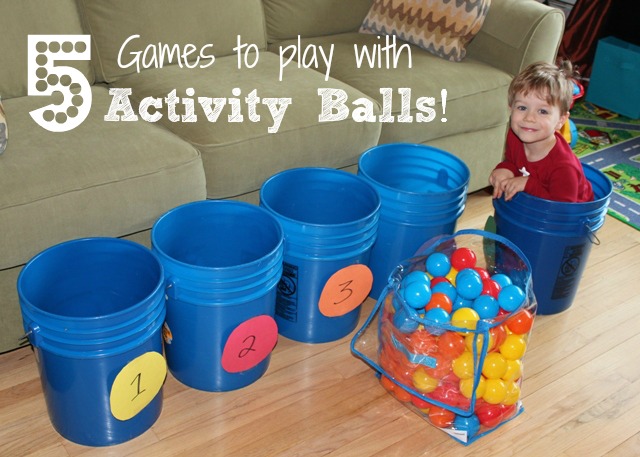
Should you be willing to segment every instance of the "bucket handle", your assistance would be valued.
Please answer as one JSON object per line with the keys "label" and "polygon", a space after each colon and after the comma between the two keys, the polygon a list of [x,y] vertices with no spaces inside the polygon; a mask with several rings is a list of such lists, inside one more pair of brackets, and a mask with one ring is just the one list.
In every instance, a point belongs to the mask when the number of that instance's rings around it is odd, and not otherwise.
{"label": "bucket handle", "polygon": [[38,347],[38,343],[40,340],[39,335],[38,337],[40,331],[40,327],[32,322],[29,324],[28,329],[18,340],[19,345],[22,346],[26,345],[28,341],[33,347]]}
{"label": "bucket handle", "polygon": [[585,222],[585,226],[587,230],[587,235],[589,239],[590,242],[595,245],[599,245],[602,243],[599,239],[596,234],[596,230],[594,230],[592,226]]}

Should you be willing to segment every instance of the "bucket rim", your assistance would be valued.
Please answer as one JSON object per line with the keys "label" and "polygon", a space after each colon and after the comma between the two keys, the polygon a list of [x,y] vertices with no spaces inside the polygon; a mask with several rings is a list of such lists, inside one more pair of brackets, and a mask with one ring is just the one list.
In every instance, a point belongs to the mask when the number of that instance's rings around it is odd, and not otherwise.
{"label": "bucket rim", "polygon": [[[153,224],[150,235],[152,248],[152,252],[160,258],[159,261],[161,264],[165,261],[184,268],[205,273],[211,273],[228,271],[232,269],[245,269],[256,265],[265,263],[265,259],[276,259],[267,261],[267,265],[277,262],[284,248],[284,231],[279,221],[270,213],[260,206],[245,202],[240,201],[218,200],[199,200],[180,205],[166,212]],[[272,249],[263,256],[250,261],[228,266],[208,266],[186,263],[168,254],[158,245],[157,238],[157,228],[167,218],[190,207],[214,204],[219,206],[223,205],[241,207],[261,214],[272,222],[277,232],[278,241]]]}
{"label": "bucket rim", "polygon": [[[17,287],[21,306],[28,306],[31,310],[37,314],[54,320],[63,319],[66,321],[76,323],[88,323],[108,318],[117,318],[126,315],[149,301],[153,301],[153,298],[164,290],[165,277],[164,272],[164,267],[156,255],[149,249],[143,245],[133,241],[120,238],[104,237],[83,237],[60,242],[45,249],[31,258],[25,265],[20,272],[17,282]],[[90,243],[101,242],[109,242],[128,246],[146,254],[154,261],[159,269],[159,277],[158,281],[149,293],[137,302],[130,306],[116,312],[92,316],[67,316],[50,312],[43,309],[35,304],[25,295],[24,288],[24,281],[30,267],[42,257],[51,254],[54,250],[61,249],[73,244],[83,243],[84,242]]]}
{"label": "bucket rim", "polygon": [[[259,192],[260,200],[260,206],[264,208],[280,219],[295,226],[306,226],[316,228],[320,230],[330,228],[348,228],[362,224],[375,224],[375,222],[367,222],[377,218],[381,208],[381,197],[377,190],[371,183],[355,174],[341,170],[327,167],[297,167],[284,170],[277,173],[268,178],[262,185]],[[277,211],[263,198],[266,186],[275,180],[287,174],[300,173],[304,171],[318,171],[343,177],[359,184],[367,188],[375,200],[374,208],[370,213],[363,217],[351,221],[338,223],[311,223],[305,222],[283,215]]]}
{"label": "bucket rim", "polygon": [[395,143],[388,143],[376,145],[364,151],[359,158],[358,163],[358,173],[379,187],[378,191],[392,192],[395,194],[401,193],[405,195],[416,197],[423,197],[437,195],[437,193],[420,192],[400,189],[381,182],[372,177],[363,165],[365,160],[372,155],[375,151],[399,147],[410,149],[414,149],[429,150],[451,159],[465,172],[466,177],[463,183],[449,190],[445,193],[456,193],[467,187],[470,180],[470,170],[463,160],[449,152],[439,148],[423,144],[403,142],[397,142]]}

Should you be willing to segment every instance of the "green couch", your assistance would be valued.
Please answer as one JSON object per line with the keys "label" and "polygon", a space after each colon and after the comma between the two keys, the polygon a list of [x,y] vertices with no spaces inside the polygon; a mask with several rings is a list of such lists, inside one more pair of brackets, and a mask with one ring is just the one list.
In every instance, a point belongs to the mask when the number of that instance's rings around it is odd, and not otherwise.
{"label": "green couch", "polygon": [[[401,60],[397,68],[355,68],[353,45],[373,45],[378,38],[357,32],[372,0],[246,0],[235,2],[216,0],[55,0],[0,0],[0,93],[9,125],[8,147],[0,157],[0,352],[16,348],[23,332],[15,282],[22,267],[33,255],[61,241],[88,236],[128,237],[148,245],[148,230],[160,215],[179,204],[205,198],[235,198],[255,203],[261,182],[278,171],[291,167],[322,166],[354,170],[360,153],[376,144],[392,142],[424,143],[450,151],[465,160],[472,172],[469,191],[484,187],[491,167],[500,160],[507,121],[506,89],[513,75],[533,60],[553,60],[563,31],[564,15],[533,0],[493,0],[486,20],[461,63],[450,62],[412,46],[413,69]],[[436,120],[429,123],[356,122],[350,117],[336,121],[320,120],[321,89],[333,89],[346,95],[349,101],[368,100],[376,117],[385,109],[380,88],[393,90],[392,115],[399,115],[402,108],[396,88],[411,88],[414,97],[436,97]],[[84,52],[64,42],[57,47],[34,48],[44,55],[49,48],[57,65],[74,68],[78,75],[71,82],[28,67],[28,35],[77,35],[90,34],[91,60],[66,60],[60,52]],[[60,92],[48,97],[28,96],[30,71],[42,80],[35,87],[64,84],[69,93],[82,96],[73,98],[62,118],[50,114],[48,122],[62,124],[77,115],[89,97],[76,78],[89,82],[91,107],[82,124],[65,132],[53,132],[38,125],[29,113],[48,104],[65,104]],[[281,72],[281,49],[307,49],[334,48],[329,71],[321,58],[310,69],[294,60]],[[177,45],[172,64],[159,64],[163,45]],[[446,113],[441,103],[441,89],[447,89]]]}

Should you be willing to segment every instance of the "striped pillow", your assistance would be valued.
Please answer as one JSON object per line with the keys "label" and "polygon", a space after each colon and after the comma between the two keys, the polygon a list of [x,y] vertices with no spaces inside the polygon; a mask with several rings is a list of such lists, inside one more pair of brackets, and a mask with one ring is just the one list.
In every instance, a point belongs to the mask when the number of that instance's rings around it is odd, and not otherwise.
{"label": "striped pillow", "polygon": [[400,39],[416,45],[438,56],[451,61],[460,61],[466,56],[466,46],[481,29],[490,6],[491,0],[374,0],[371,9],[361,25],[360,32],[381,35],[394,35]]}
{"label": "striped pillow", "polygon": [[5,113],[3,108],[1,98],[0,101],[0,155],[6,149],[8,137],[8,133],[6,117]]}

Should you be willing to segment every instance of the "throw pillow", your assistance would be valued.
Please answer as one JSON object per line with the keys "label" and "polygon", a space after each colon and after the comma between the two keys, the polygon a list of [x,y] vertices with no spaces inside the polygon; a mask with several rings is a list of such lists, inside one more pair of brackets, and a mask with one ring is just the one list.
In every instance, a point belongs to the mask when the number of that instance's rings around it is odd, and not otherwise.
{"label": "throw pillow", "polygon": [[6,148],[8,140],[8,131],[6,117],[2,103],[0,98],[0,154],[2,154]]}
{"label": "throw pillow", "polygon": [[438,56],[451,61],[460,61],[466,56],[466,46],[476,35],[480,30],[483,24],[490,6],[491,0],[374,0],[369,12],[361,25],[360,32],[381,35],[394,35],[400,39],[416,45]]}

